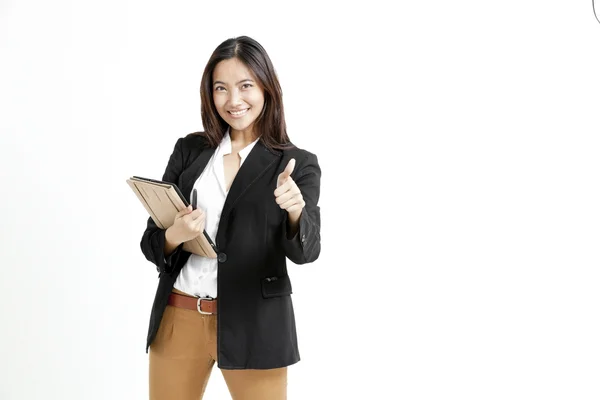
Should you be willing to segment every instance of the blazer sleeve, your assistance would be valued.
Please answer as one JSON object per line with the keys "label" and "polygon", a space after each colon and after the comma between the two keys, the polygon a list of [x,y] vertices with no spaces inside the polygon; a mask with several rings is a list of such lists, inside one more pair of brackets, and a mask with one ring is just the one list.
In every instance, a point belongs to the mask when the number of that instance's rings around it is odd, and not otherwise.
{"label": "blazer sleeve", "polygon": [[[142,236],[140,244],[142,252],[148,261],[152,262],[156,266],[156,270],[160,273],[171,273],[173,268],[182,252],[183,243],[179,246],[166,258],[164,253],[165,237],[166,230],[158,227],[150,217],[147,222],[147,226]],[[183,163],[182,144],[183,138],[179,138],[176,143],[163,176],[161,180],[176,184],[180,175],[183,170]]]}
{"label": "blazer sleeve", "polygon": [[284,212],[283,230],[283,236],[282,241],[286,256],[296,264],[302,264],[314,262],[318,258],[321,249],[320,238],[320,208],[318,204],[320,193],[320,185],[321,171],[316,154],[309,153],[304,164],[299,170],[297,175],[293,179],[300,190],[305,202],[305,206],[302,211],[299,221],[299,228],[294,238],[288,239],[287,234],[288,213]]}

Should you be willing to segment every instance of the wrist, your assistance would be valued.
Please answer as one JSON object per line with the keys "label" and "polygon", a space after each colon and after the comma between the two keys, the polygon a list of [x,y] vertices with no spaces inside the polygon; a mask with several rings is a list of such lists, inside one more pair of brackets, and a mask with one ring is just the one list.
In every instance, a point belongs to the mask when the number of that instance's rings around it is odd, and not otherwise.
{"label": "wrist", "polygon": [[299,211],[288,213],[287,234],[288,239],[295,237],[298,231],[299,227],[299,221],[302,210],[299,210]]}
{"label": "wrist", "polygon": [[290,213],[289,211],[288,214],[288,220],[291,224],[296,225],[298,224],[300,217],[300,216],[302,212],[302,208],[301,210],[295,211]]}
{"label": "wrist", "polygon": [[179,246],[184,241],[179,240],[172,226],[166,230],[165,235],[165,244],[171,247],[175,248]]}

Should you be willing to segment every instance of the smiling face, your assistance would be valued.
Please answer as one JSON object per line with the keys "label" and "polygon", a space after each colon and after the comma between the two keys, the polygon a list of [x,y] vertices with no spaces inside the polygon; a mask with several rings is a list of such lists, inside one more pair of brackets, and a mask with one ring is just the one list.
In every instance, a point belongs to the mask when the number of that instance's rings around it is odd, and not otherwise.
{"label": "smiling face", "polygon": [[239,131],[246,133],[253,133],[252,130],[254,123],[262,111],[264,104],[264,91],[260,86],[252,72],[246,65],[236,58],[232,58],[219,62],[215,67],[212,78],[213,85],[212,90],[214,103],[218,113],[231,127],[232,133]]}

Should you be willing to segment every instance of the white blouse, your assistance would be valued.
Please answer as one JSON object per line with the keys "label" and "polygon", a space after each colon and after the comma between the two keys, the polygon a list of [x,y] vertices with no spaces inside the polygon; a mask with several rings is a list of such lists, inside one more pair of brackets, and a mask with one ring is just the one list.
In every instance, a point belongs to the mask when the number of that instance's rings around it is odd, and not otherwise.
{"label": "white blouse", "polygon": [[[222,210],[228,193],[226,189],[224,171],[224,162],[223,157],[232,153],[231,141],[228,128],[221,142],[192,188],[197,190],[197,208],[204,210],[206,214],[205,225],[205,230],[215,243]],[[191,254],[175,281],[174,287],[190,295],[217,298],[217,277],[218,263],[217,259],[212,259],[197,255]],[[240,159],[240,168],[254,146],[259,139],[257,139],[238,152]]]}

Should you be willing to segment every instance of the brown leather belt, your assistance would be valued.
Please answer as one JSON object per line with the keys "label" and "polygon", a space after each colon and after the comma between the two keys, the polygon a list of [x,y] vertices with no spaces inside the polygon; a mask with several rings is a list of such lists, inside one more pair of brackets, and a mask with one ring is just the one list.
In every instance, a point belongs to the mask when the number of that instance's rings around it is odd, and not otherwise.
{"label": "brown leather belt", "polygon": [[217,314],[217,299],[193,297],[182,295],[175,293],[171,293],[168,300],[168,304],[172,306],[191,310],[195,310],[203,314]]}

